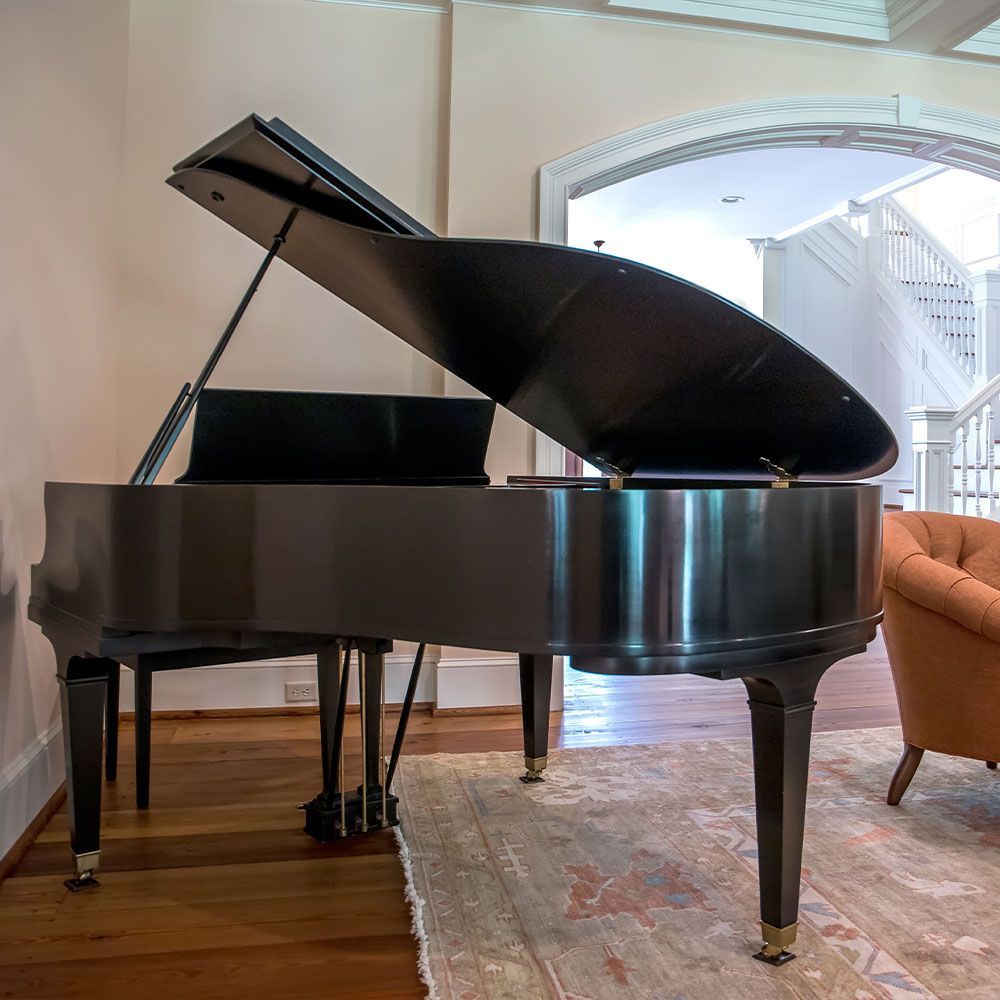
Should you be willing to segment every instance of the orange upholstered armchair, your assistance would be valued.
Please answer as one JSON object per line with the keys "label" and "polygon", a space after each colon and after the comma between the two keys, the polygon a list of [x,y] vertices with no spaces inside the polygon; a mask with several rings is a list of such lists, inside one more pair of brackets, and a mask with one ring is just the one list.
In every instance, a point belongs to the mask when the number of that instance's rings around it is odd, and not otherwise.
{"label": "orange upholstered armchair", "polygon": [[926,750],[983,760],[993,769],[1000,755],[1000,524],[987,519],[928,512],[893,512],[884,518],[884,632],[901,716],[904,750],[888,791],[888,804],[898,805]]}

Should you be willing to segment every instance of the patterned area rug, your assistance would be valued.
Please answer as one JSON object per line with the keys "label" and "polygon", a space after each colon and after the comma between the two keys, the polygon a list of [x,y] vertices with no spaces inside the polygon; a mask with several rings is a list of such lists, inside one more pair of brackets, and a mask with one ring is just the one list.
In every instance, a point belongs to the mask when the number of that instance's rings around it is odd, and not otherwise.
{"label": "patterned area rug", "polygon": [[928,754],[900,808],[885,805],[885,791],[900,748],[898,729],[883,729],[816,735],[813,748],[797,960],[776,969],[750,959],[759,944],[750,743],[736,740],[572,750],[552,754],[545,784],[525,785],[516,780],[520,755],[491,753],[406,758],[401,773],[403,820],[401,843],[429,995],[444,1000],[613,1000],[619,998],[662,1000],[813,1000],[915,1000],[921,998],[996,1000],[1000,995],[1000,780],[982,764]]}

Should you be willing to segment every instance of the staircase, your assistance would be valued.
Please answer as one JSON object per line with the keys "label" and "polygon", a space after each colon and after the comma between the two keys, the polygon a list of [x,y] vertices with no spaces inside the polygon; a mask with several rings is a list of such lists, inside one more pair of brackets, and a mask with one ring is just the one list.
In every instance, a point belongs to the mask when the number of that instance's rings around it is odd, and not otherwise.
{"label": "staircase", "polygon": [[924,367],[940,385],[944,375],[961,376],[961,382],[952,377],[951,386],[964,385],[968,397],[962,406],[913,406],[906,412],[911,422],[913,446],[913,486],[899,490],[907,506],[980,517],[1000,518],[1000,278],[1000,271],[974,275],[894,199],[888,196],[869,206],[867,231],[871,242],[870,263],[893,294],[913,311],[926,335],[943,350],[943,354],[920,350]]}
{"label": "staircase", "polygon": [[977,374],[976,345],[976,309],[970,275],[965,266],[931,235],[890,196],[879,201],[881,245],[881,272],[901,298],[915,311],[960,368],[972,378]]}
{"label": "staircase", "polygon": [[969,381],[971,394],[960,407],[918,405],[907,411],[913,431],[913,486],[899,491],[915,509],[944,511],[970,516],[1000,518],[1000,288],[1000,272],[990,271],[975,276],[892,198],[884,198],[875,208],[880,234],[880,273],[898,296],[906,302]]}

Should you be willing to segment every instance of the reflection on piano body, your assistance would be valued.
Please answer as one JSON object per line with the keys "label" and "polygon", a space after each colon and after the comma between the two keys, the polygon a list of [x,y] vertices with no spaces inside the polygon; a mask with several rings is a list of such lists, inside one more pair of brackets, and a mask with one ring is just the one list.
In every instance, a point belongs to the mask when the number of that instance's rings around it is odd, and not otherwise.
{"label": "reflection on piano body", "polygon": [[[180,394],[128,485],[47,484],[47,548],[34,571],[30,612],[56,648],[63,698],[76,885],[93,884],[99,852],[101,734],[106,685],[120,662],[165,667],[253,658],[283,647],[315,649],[319,665],[324,786],[306,809],[306,830],[324,840],[397,821],[391,782],[408,708],[387,765],[380,735],[384,654],[393,639],[509,651],[519,654],[528,779],[545,769],[552,657],[584,670],[625,674],[694,673],[747,685],[752,723],[764,961],[786,962],[796,929],[811,721],[816,686],[827,667],[871,642],[881,615],[879,486],[848,481],[876,475],[893,465],[898,449],[889,428],[852,387],[778,331],[711,293],[654,269],[610,256],[535,243],[438,238],[281,122],[251,116],[179,164],[167,183],[268,250],[266,259],[202,375]],[[324,439],[323,395],[208,390],[204,386],[267,265],[281,258],[483,393],[483,401],[357,399],[356,440]],[[521,478],[487,487],[480,463],[495,401],[608,474],[600,480]],[[364,776],[356,790],[344,787],[340,746],[351,650],[364,680]],[[192,409],[198,409],[190,471],[176,485],[150,485]],[[449,468],[446,455],[472,457]]]}

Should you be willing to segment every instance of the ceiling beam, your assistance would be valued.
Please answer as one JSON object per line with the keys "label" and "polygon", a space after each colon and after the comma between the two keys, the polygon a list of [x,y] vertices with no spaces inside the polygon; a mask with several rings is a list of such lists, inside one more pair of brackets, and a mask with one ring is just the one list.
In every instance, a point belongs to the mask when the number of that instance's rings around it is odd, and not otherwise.
{"label": "ceiling beam", "polygon": [[888,0],[887,7],[890,36],[888,47],[901,50],[928,53],[948,53],[1000,18],[1000,0],[905,0]]}

